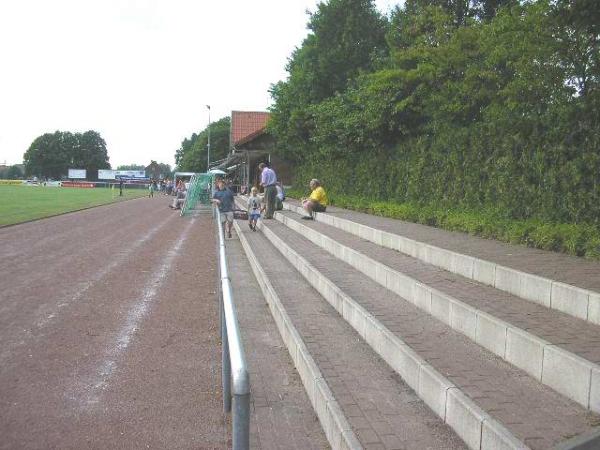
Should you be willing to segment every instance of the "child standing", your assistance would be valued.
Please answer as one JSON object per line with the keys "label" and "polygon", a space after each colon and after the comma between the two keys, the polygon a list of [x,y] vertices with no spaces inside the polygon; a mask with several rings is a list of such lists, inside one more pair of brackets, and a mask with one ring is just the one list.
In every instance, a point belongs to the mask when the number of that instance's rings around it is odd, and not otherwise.
{"label": "child standing", "polygon": [[256,187],[252,187],[250,196],[248,199],[248,216],[249,226],[251,230],[256,231],[256,224],[258,219],[260,218],[261,212],[264,208],[262,205],[262,199],[258,195],[258,191]]}
{"label": "child standing", "polygon": [[155,181],[153,180],[151,180],[149,186],[149,193],[148,197],[150,198],[153,197],[154,192],[155,188]]}

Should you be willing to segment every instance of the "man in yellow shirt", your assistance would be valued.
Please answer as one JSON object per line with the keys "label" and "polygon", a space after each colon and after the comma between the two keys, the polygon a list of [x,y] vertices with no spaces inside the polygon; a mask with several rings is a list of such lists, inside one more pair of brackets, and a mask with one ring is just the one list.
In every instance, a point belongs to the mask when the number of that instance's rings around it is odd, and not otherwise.
{"label": "man in yellow shirt", "polygon": [[326,193],[319,180],[313,178],[310,182],[311,193],[308,199],[304,198],[302,200],[302,205],[305,210],[309,213],[309,216],[302,217],[302,219],[309,220],[314,220],[313,213],[316,212],[325,212],[328,201]]}

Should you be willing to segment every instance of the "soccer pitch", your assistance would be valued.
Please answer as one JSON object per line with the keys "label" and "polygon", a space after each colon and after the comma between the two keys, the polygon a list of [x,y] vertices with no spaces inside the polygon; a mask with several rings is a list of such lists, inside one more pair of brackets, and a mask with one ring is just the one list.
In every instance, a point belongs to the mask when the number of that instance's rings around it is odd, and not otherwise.
{"label": "soccer pitch", "polygon": [[9,225],[52,216],[63,213],[120,201],[148,195],[146,189],[123,189],[123,197],[119,197],[119,191],[117,187],[114,191],[108,188],[70,188],[56,187],[0,185],[0,226]]}

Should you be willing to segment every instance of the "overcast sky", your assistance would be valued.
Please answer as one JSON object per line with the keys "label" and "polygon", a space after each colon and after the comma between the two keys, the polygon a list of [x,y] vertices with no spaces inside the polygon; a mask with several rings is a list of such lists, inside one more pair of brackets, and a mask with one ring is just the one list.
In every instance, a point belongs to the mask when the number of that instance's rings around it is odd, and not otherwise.
{"label": "overcast sky", "polygon": [[[0,164],[22,163],[23,154],[36,137],[46,132],[63,131],[81,132],[91,129],[98,131],[106,141],[112,167],[129,163],[148,164],[152,159],[173,165],[175,152],[183,138],[206,127],[208,120],[207,104],[211,105],[211,121],[229,115],[232,110],[265,110],[270,104],[269,85],[286,77],[284,66],[292,51],[306,36],[307,10],[315,11],[316,0],[0,0]],[[377,0],[376,5],[386,14],[398,0]]]}

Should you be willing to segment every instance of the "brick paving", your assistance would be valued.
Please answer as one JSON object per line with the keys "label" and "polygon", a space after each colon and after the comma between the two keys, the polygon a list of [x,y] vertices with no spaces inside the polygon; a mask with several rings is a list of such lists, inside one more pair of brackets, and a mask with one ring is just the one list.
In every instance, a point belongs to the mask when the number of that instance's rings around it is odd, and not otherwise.
{"label": "brick paving", "polygon": [[[366,309],[416,351],[423,358],[462,390],[491,415],[504,424],[510,431],[533,449],[549,448],[568,437],[588,431],[600,423],[600,416],[593,414],[530,377],[419,309],[407,301],[389,291],[349,265],[344,263],[279,222],[268,221],[267,226],[340,288]],[[335,230],[338,241],[340,231]]]}
{"label": "brick paving", "polygon": [[[576,286],[600,292],[600,262],[587,260],[582,258],[485,239],[458,232],[453,232],[419,224],[357,212],[330,206],[325,214],[330,214],[365,225],[449,250],[496,263],[514,269],[570,284]],[[291,203],[298,206],[298,201],[287,199]]]}
{"label": "brick paving", "polygon": [[366,449],[454,449],[465,448],[464,443],[436,416],[425,405],[407,385],[390,369],[338,314],[301,276],[265,238],[263,234],[246,231],[243,226],[244,232],[294,324],[321,370],[328,384],[361,443]]}
{"label": "brick paving", "polygon": [[328,449],[329,445],[290,356],[280,336],[267,304],[247,260],[238,239],[227,240],[227,254],[233,292],[238,314],[246,357],[250,372],[251,388],[251,448],[259,450],[275,449],[306,450]]}
{"label": "brick paving", "polygon": [[[442,292],[450,295],[479,310],[484,311],[515,326],[531,333],[594,363],[600,363],[600,326],[522,299],[505,292],[446,271],[391,249],[385,248],[333,227],[314,221],[301,222],[308,226],[363,254]],[[284,210],[285,215],[292,219],[299,219],[299,214]]]}

